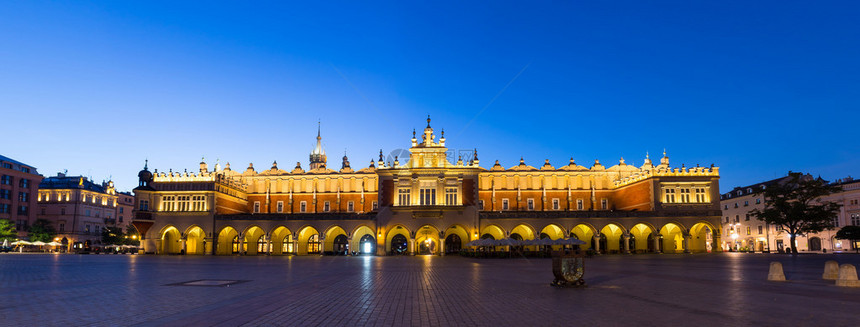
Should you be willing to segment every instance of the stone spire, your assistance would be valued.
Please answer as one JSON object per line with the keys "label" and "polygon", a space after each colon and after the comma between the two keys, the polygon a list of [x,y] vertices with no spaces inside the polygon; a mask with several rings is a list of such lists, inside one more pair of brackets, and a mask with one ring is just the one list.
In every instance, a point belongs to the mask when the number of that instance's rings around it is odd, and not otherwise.
{"label": "stone spire", "polygon": [[320,122],[318,122],[318,134],[316,138],[316,145],[314,149],[309,156],[310,162],[309,166],[311,170],[323,167],[325,167],[327,161],[327,157],[321,143]]}

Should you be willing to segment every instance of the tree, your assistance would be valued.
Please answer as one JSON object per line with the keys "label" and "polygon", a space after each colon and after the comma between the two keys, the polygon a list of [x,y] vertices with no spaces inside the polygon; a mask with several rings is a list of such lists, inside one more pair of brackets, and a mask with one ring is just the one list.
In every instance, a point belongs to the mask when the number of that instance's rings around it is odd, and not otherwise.
{"label": "tree", "polygon": [[29,237],[30,241],[34,241],[51,242],[56,235],[56,231],[52,225],[51,222],[45,219],[37,219],[34,224],[29,227],[28,232]]}
{"label": "tree", "polygon": [[854,226],[848,225],[850,226],[845,226],[839,230],[835,236],[835,238],[840,239],[846,239],[851,241],[856,253],[857,252],[860,251],[856,246],[858,241],[860,241],[860,226]]}
{"label": "tree", "polygon": [[122,244],[125,235],[123,233],[121,228],[117,227],[105,227],[102,232],[102,244],[113,244],[117,245]]}
{"label": "tree", "polygon": [[822,201],[821,197],[841,191],[840,187],[829,183],[821,178],[815,179],[809,175],[805,176],[801,173],[790,172],[787,178],[757,191],[756,194],[763,195],[765,202],[764,210],[756,209],[750,212],[756,218],[772,225],[780,226],[790,234],[790,246],[792,254],[798,254],[795,242],[797,236],[809,233],[816,233],[833,227],[832,223],[837,216],[840,207],[837,203]]}
{"label": "tree", "polygon": [[0,219],[0,242],[7,240],[13,241],[17,238],[17,234],[14,223],[9,220],[5,219]]}
{"label": "tree", "polygon": [[128,225],[126,229],[125,237],[125,241],[124,244],[129,245],[139,246],[140,242],[139,241],[140,237],[138,232],[136,228],[132,225]]}

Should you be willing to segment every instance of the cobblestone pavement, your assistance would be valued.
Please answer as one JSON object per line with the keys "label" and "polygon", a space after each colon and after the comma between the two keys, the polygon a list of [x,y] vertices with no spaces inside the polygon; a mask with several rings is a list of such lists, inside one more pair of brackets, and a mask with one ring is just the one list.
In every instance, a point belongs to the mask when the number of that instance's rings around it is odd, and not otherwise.
{"label": "cobblestone pavement", "polygon": [[[439,326],[530,325],[627,325],[652,326],[685,325],[800,325],[857,326],[860,303],[860,288],[841,288],[820,279],[826,259],[860,266],[860,255],[780,255],[726,253],[693,255],[608,255],[586,260],[586,289],[558,289],[548,285],[553,278],[550,259],[477,259],[454,257],[248,257],[12,254],[0,254],[0,326],[106,326],[129,325],[156,326],[257,326],[282,325],[287,326],[416,325]],[[766,282],[768,263],[779,260],[784,266],[789,282]],[[227,286],[180,286],[170,285],[203,279],[247,281]]]}

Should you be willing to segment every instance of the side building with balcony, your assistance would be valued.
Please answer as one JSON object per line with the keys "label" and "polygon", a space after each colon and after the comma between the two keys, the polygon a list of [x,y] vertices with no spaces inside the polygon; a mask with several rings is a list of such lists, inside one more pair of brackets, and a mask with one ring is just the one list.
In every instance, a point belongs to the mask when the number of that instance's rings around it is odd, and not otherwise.
{"label": "side building with balcony", "polygon": [[14,224],[19,238],[26,239],[28,229],[35,221],[37,216],[35,210],[37,201],[36,196],[39,184],[43,177],[39,175],[36,168],[32,166],[1,155],[0,156],[0,219],[5,219],[10,221]]}

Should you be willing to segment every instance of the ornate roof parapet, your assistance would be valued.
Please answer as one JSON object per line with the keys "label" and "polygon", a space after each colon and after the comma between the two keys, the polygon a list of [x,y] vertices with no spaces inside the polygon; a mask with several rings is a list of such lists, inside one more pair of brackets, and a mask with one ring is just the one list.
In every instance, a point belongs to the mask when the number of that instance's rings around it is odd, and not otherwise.
{"label": "ornate roof parapet", "polygon": [[555,168],[550,164],[549,159],[545,159],[545,162],[544,165],[539,169],[543,171],[546,170],[555,170]]}
{"label": "ornate roof parapet", "polygon": [[601,171],[605,170],[605,167],[601,164],[600,163],[598,159],[595,159],[595,163],[594,164],[590,169],[590,170],[595,171]]}
{"label": "ornate roof parapet", "polygon": [[300,162],[297,162],[296,167],[289,173],[294,174],[301,174],[305,172],[302,168]]}
{"label": "ornate roof parapet", "polygon": [[568,165],[560,167],[556,170],[563,171],[584,171],[588,170],[588,168],[576,164],[573,158],[571,157]]}
{"label": "ornate roof parapet", "polygon": [[500,165],[499,160],[496,160],[494,165],[491,167],[490,171],[505,171],[505,168]]}
{"label": "ornate roof parapet", "polygon": [[537,171],[538,169],[534,167],[525,164],[522,156],[519,163],[519,165],[508,168],[508,170],[513,171]]}
{"label": "ornate roof parapet", "polygon": [[688,169],[684,167],[672,169],[653,169],[641,171],[633,174],[627,177],[620,178],[614,181],[614,186],[619,187],[630,184],[653,177],[675,177],[679,176],[690,177],[719,177],[719,168],[714,166],[708,167],[701,167],[697,165],[696,167]]}
{"label": "ornate roof parapet", "polygon": [[249,163],[249,165],[245,171],[244,170],[243,175],[256,175],[256,171],[254,170],[253,163]]}

